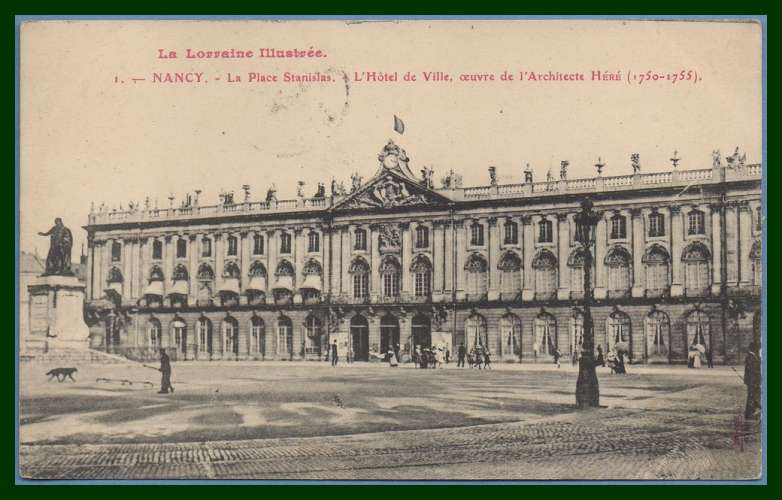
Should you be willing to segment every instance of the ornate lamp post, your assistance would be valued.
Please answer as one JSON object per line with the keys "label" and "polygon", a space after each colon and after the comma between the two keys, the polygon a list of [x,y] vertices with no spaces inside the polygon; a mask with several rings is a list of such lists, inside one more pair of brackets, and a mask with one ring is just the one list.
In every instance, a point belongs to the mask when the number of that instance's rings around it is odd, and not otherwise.
{"label": "ornate lamp post", "polygon": [[584,275],[583,335],[581,355],[576,390],[576,403],[579,408],[599,407],[599,386],[596,371],[596,365],[594,355],[594,333],[593,322],[590,309],[593,296],[593,290],[591,282],[591,274],[593,258],[591,248],[595,240],[595,229],[601,215],[593,210],[593,203],[587,198],[581,202],[581,210],[575,217],[576,227],[575,240],[582,245],[584,256]]}

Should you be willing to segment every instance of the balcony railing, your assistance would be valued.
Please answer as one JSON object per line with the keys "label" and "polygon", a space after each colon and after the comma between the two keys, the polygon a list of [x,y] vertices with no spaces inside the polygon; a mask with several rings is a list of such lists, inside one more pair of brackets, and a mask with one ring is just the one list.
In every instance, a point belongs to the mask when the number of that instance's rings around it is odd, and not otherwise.
{"label": "balcony railing", "polygon": [[[639,189],[651,186],[684,186],[695,182],[706,183],[722,182],[720,167],[694,170],[679,170],[607,177],[598,177],[563,180],[549,180],[530,183],[497,185],[437,190],[441,194],[455,202],[492,199],[504,199],[586,192],[592,193]],[[147,221],[195,219],[212,217],[273,212],[279,213],[326,210],[343,200],[344,196],[335,197],[303,198],[284,200],[261,201],[205,206],[193,206],[163,209],[159,208],[128,211],[103,211],[89,214],[88,225],[124,223],[139,223]],[[763,173],[760,163],[734,168],[725,168],[725,180],[759,179]]]}

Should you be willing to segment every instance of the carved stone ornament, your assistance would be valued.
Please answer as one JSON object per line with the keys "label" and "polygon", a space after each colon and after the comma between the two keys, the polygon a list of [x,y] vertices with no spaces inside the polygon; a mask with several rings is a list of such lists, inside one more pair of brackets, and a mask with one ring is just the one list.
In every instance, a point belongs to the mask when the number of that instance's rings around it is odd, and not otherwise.
{"label": "carved stone ornament", "polygon": [[411,194],[408,189],[405,183],[398,180],[390,175],[386,175],[368,189],[357,195],[346,204],[347,207],[352,208],[374,207],[383,208],[424,204],[430,202],[424,194]]}

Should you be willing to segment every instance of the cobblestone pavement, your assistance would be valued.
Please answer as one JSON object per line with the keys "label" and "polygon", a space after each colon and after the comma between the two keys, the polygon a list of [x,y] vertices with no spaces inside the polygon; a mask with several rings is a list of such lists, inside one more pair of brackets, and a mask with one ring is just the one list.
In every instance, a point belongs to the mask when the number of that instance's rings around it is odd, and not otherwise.
{"label": "cobblestone pavement", "polygon": [[416,480],[425,479],[483,480],[494,479],[752,479],[760,474],[760,445],[756,427],[739,429],[739,441],[734,417],[738,406],[721,400],[715,407],[697,397],[718,398],[719,381],[653,397],[642,397],[606,408],[584,412],[559,412],[519,421],[452,427],[300,437],[169,443],[55,444],[22,444],[20,451],[21,476],[30,479],[334,479]]}

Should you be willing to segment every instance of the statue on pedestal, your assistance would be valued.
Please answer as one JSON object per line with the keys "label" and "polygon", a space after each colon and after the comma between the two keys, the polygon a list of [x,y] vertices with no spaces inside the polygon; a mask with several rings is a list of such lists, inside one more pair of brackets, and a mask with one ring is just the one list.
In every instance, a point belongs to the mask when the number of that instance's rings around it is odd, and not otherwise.
{"label": "statue on pedestal", "polygon": [[39,232],[39,236],[50,236],[50,246],[46,261],[46,268],[43,276],[55,275],[68,276],[74,276],[71,267],[71,251],[73,243],[73,239],[71,231],[63,225],[62,218],[55,218],[55,224],[48,232]]}

